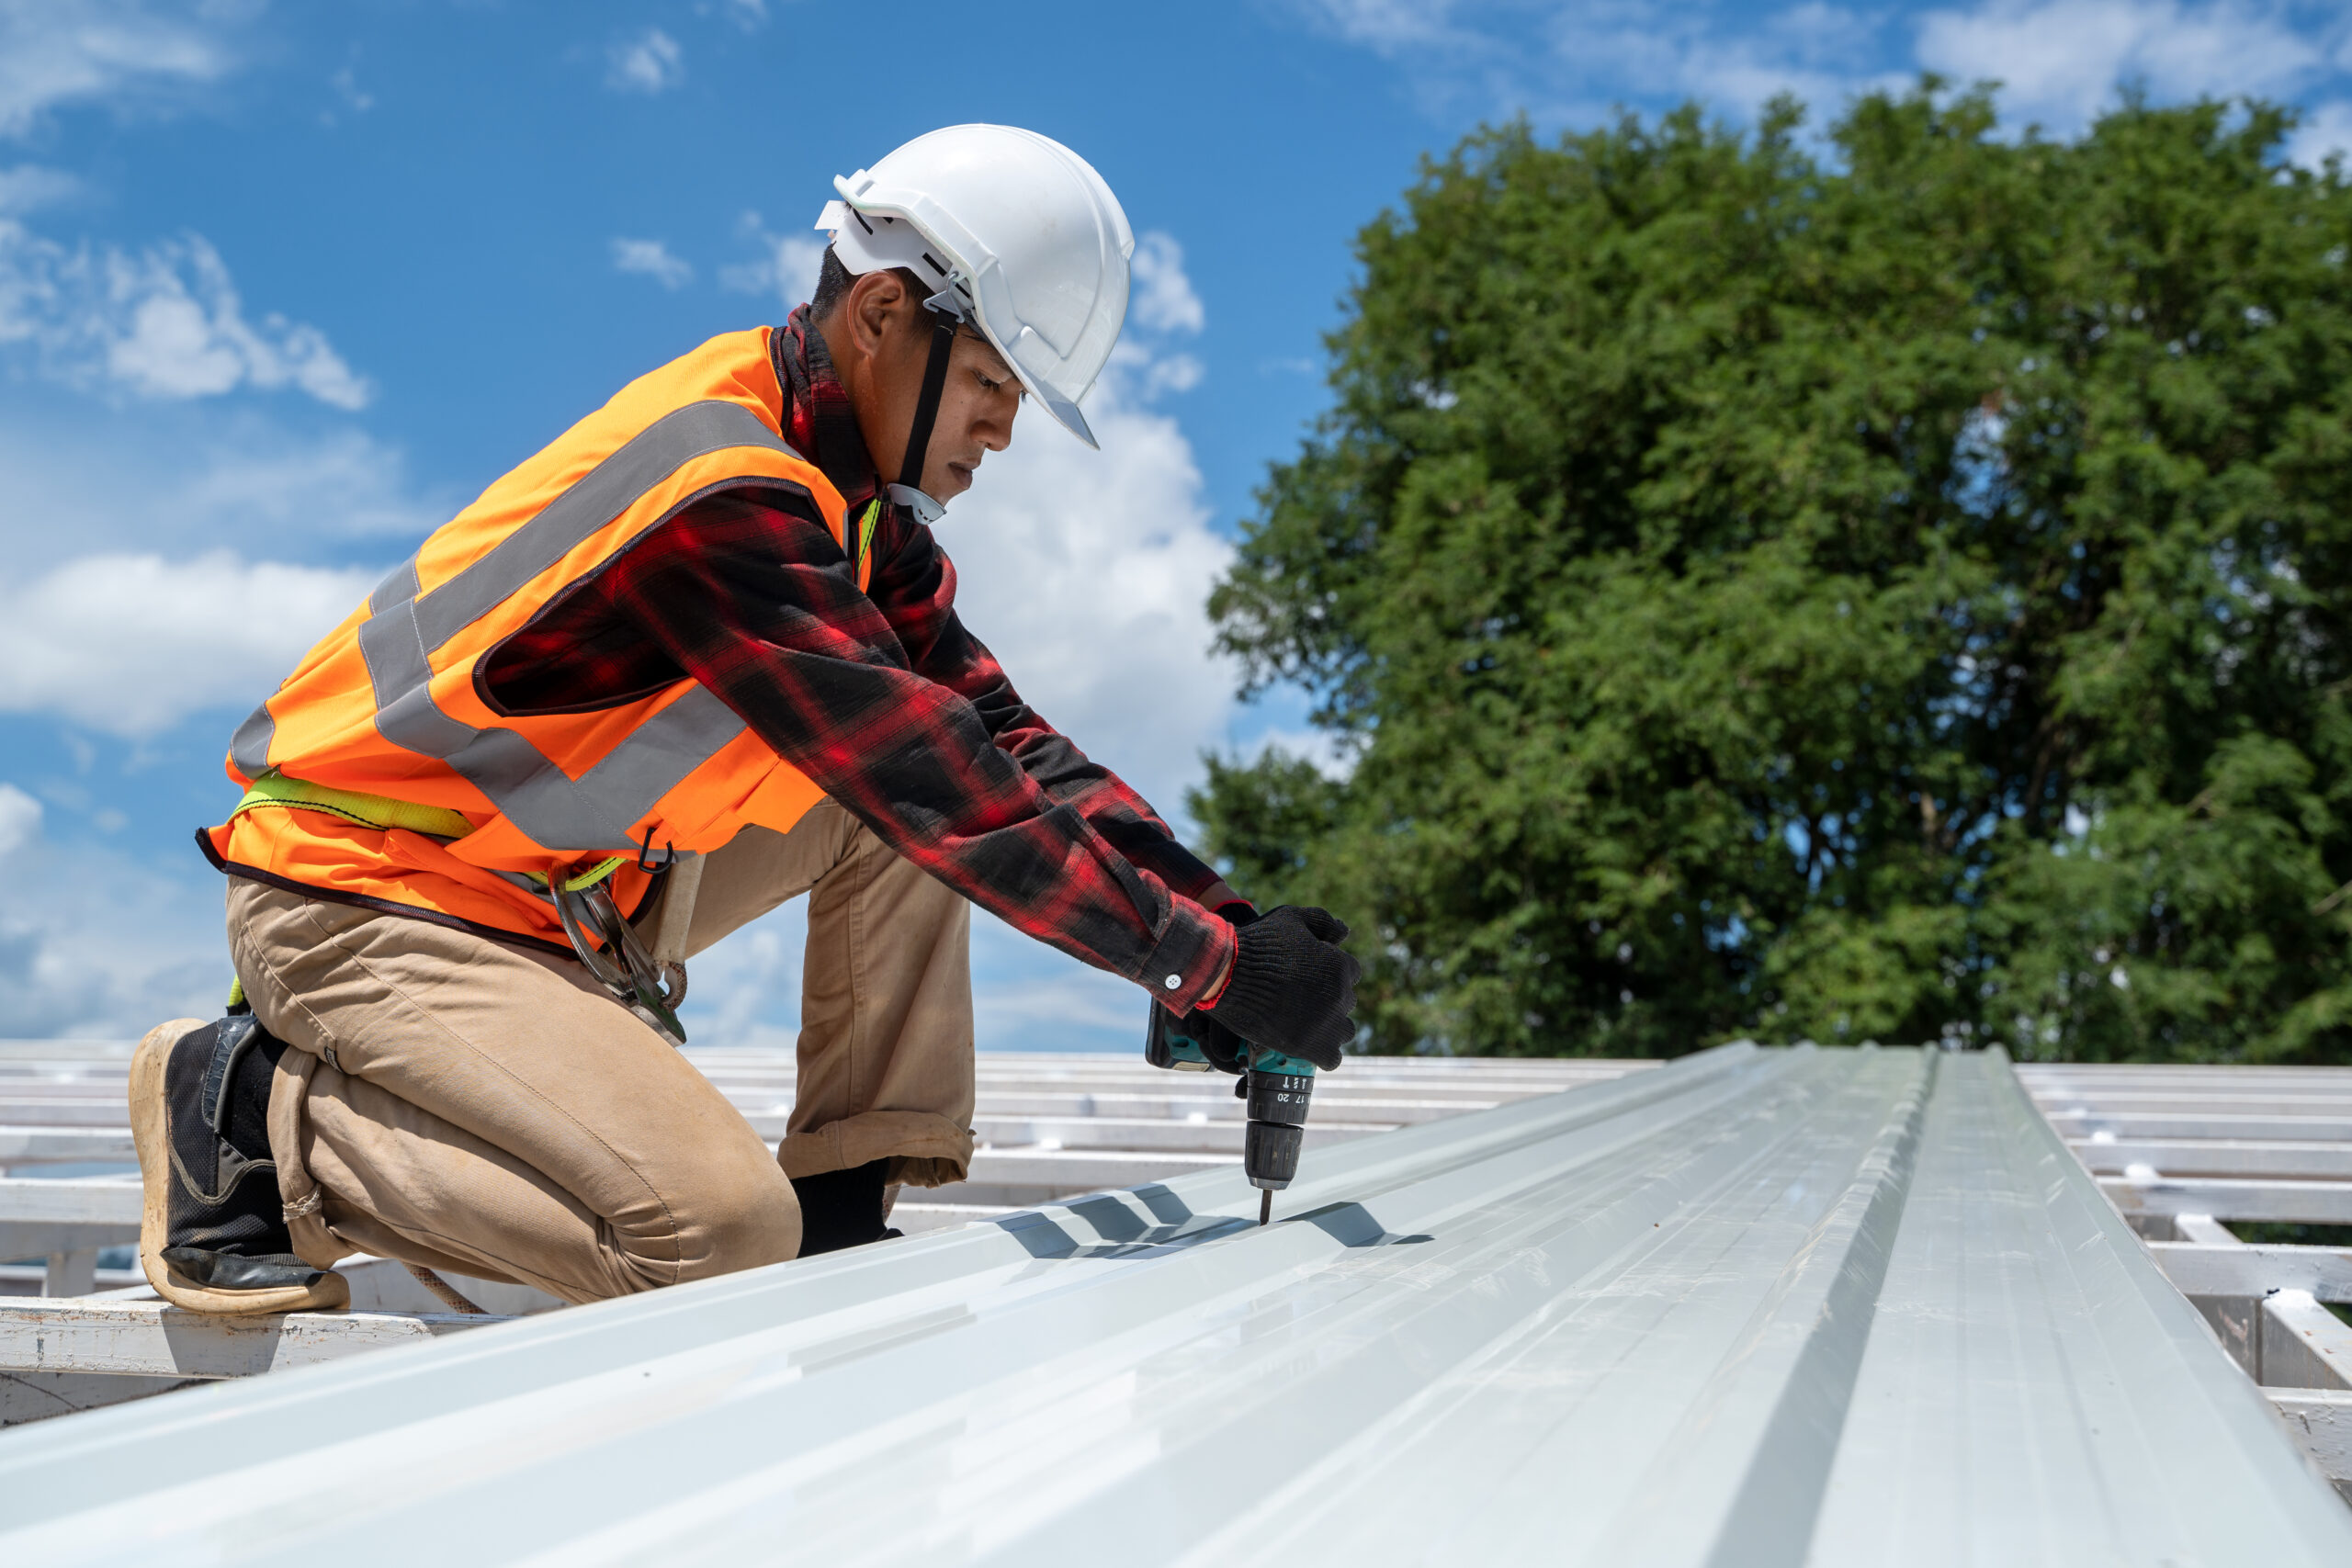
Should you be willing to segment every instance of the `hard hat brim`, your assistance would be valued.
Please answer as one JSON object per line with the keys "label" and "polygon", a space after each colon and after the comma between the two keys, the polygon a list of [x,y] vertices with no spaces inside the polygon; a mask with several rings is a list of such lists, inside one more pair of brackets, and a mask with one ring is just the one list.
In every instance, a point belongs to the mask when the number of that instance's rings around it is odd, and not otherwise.
{"label": "hard hat brim", "polygon": [[[1075,403],[1049,392],[1038,392],[1034,394],[1040,404],[1056,422],[1091,449],[1100,450],[1100,444],[1080,409]],[[998,344],[1000,353],[1003,352],[1002,345]]]}

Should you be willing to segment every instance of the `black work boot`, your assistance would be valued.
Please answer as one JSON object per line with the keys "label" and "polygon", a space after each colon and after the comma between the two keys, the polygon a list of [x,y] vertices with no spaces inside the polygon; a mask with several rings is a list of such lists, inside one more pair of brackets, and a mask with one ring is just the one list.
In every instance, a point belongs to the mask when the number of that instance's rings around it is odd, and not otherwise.
{"label": "black work boot", "polygon": [[801,1210],[802,1237],[797,1257],[806,1257],[899,1236],[903,1233],[887,1227],[884,1201],[885,1173],[889,1161],[887,1157],[855,1168],[790,1179]]}
{"label": "black work boot", "polygon": [[271,1075],[284,1046],[245,1013],[206,1024],[185,1019],[160,1026],[142,1039],[130,1066],[130,1106],[144,1191],[140,1261],[151,1284],[165,1300],[186,1309],[218,1314],[250,1314],[342,1308],[349,1300],[343,1276],[314,1268],[294,1255],[266,1132]]}

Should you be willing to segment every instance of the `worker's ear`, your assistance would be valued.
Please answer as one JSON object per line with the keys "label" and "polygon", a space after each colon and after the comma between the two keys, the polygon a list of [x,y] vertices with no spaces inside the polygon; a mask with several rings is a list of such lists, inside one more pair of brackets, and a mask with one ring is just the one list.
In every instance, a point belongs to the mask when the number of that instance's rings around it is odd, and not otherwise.
{"label": "worker's ear", "polygon": [[910,297],[903,280],[888,268],[872,271],[858,277],[842,302],[842,312],[848,323],[850,343],[854,352],[869,360],[880,356],[891,331],[891,322],[906,314]]}

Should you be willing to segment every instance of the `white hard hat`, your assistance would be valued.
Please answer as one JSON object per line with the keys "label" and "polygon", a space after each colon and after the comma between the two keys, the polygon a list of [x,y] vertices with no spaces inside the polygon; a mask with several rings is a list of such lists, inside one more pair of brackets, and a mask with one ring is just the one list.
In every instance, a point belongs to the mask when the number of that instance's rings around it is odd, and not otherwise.
{"label": "white hard hat", "polygon": [[974,322],[1057,422],[1091,446],[1098,445],[1077,405],[1107,362],[1121,329],[1128,299],[1133,234],[1118,201],[1097,172],[1069,149],[1045,136],[1012,127],[975,124],[933,130],[898,148],[870,168],[833,182],[841,198],[826,205],[815,226],[833,233],[832,248],[851,275],[904,266],[937,286],[936,306]]}

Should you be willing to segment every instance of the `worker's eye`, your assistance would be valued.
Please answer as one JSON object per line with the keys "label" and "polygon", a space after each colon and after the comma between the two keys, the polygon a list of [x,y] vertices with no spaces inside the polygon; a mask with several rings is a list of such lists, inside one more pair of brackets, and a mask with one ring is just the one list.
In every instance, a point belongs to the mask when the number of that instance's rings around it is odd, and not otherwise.
{"label": "worker's eye", "polygon": [[992,378],[976,370],[973,374],[984,394],[992,395],[1001,389],[1005,383],[1001,380]]}

